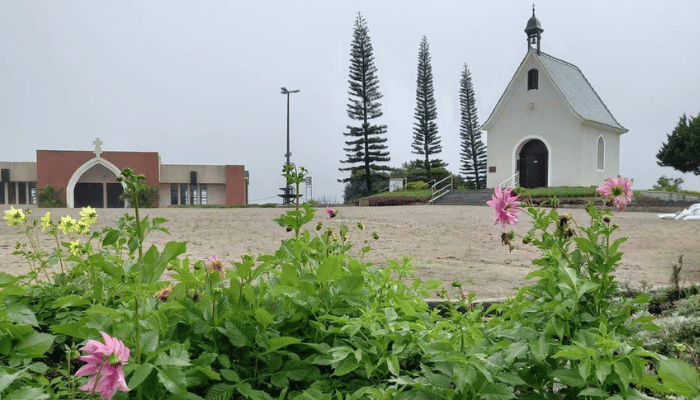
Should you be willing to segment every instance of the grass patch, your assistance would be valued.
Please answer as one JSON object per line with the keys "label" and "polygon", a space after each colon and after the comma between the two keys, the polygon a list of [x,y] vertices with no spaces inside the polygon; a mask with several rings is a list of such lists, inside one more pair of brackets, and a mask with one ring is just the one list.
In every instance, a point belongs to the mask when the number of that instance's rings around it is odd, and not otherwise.
{"label": "grass patch", "polygon": [[596,186],[586,187],[578,187],[562,186],[560,187],[549,187],[529,189],[522,189],[519,193],[521,200],[528,197],[535,198],[545,197],[548,198],[555,197],[559,198],[572,197],[596,197]]}

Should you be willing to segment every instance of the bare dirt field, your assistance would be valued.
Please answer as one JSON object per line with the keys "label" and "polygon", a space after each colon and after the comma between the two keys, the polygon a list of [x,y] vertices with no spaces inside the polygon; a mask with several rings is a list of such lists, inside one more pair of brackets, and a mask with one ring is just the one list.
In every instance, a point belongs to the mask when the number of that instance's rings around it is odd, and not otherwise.
{"label": "bare dirt field", "polygon": [[[447,206],[416,205],[388,207],[337,207],[339,217],[330,221],[324,209],[317,209],[315,221],[307,227],[312,231],[318,220],[331,227],[345,223],[350,226],[350,239],[357,246],[351,251],[357,256],[364,240],[371,238],[371,232],[376,231],[380,237],[371,243],[373,249],[363,259],[380,266],[387,265],[386,259],[401,259],[404,255],[412,257],[417,276],[423,279],[436,279],[449,285],[452,280],[463,281],[465,290],[476,293],[478,299],[496,298],[513,294],[516,288],[525,282],[524,277],[535,268],[530,262],[539,255],[539,250],[516,239],[515,248],[512,252],[500,244],[501,226],[494,226],[492,209],[486,206]],[[167,218],[170,236],[160,233],[153,233],[149,241],[160,247],[170,240],[188,241],[187,256],[193,259],[203,259],[214,255],[223,260],[239,260],[244,253],[258,254],[275,252],[282,240],[293,235],[272,221],[285,210],[280,208],[195,209],[143,209],[142,214]],[[624,283],[657,287],[667,286],[673,265],[683,254],[683,268],[681,274],[687,285],[700,282],[700,221],[660,220],[655,213],[637,212],[620,212],[612,220],[620,226],[616,236],[628,236],[629,240],[621,246],[624,256],[616,274]],[[27,240],[3,222],[0,227],[0,270],[13,274],[22,274],[30,270],[25,260],[12,254],[16,242]],[[115,217],[132,210],[98,209],[98,229],[113,222]],[[570,213],[579,224],[588,225],[588,216],[582,208],[561,209],[559,213]],[[529,216],[523,214],[514,231],[522,235],[532,226]],[[64,215],[79,217],[79,210],[51,209],[53,221]],[[32,217],[42,217],[47,210],[34,209]],[[43,233],[42,246],[51,246],[50,238]],[[358,220],[366,226],[365,231],[359,231],[354,225]]]}

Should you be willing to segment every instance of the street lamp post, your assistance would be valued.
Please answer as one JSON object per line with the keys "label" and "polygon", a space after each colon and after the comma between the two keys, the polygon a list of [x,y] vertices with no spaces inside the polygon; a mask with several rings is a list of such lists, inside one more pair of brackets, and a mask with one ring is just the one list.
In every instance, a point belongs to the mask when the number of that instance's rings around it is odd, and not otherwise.
{"label": "street lamp post", "polygon": [[[286,160],[286,165],[290,165],[290,158],[291,157],[290,146],[290,94],[300,92],[300,90],[289,90],[285,87],[281,87],[281,93],[287,96],[287,135]],[[295,196],[292,192],[293,188],[291,185],[285,185],[285,188],[282,189],[284,193],[279,196],[283,197],[283,204],[290,204]]]}

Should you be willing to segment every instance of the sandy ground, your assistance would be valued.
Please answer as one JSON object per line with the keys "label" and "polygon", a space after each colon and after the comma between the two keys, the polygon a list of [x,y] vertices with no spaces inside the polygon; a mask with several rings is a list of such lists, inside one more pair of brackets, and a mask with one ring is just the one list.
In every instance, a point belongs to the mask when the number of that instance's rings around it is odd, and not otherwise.
{"label": "sandy ground", "polygon": [[[443,206],[415,205],[391,207],[338,207],[339,217],[330,221],[324,209],[317,209],[315,221],[307,227],[312,230],[318,220],[329,226],[338,226],[344,222],[350,226],[350,238],[356,246],[352,251],[356,257],[364,240],[371,238],[371,232],[376,231],[380,236],[379,240],[370,242],[373,250],[363,258],[381,267],[389,259],[401,259],[404,255],[412,257],[417,276],[423,279],[435,279],[449,284],[454,280],[463,281],[465,290],[476,293],[478,299],[496,298],[513,294],[516,288],[525,282],[524,277],[535,268],[530,262],[540,254],[537,248],[522,244],[518,238],[512,253],[500,241],[501,227],[493,225],[493,211],[487,206]],[[166,226],[172,235],[153,233],[149,241],[160,247],[170,240],[189,241],[186,256],[195,259],[202,259],[214,255],[224,260],[239,260],[244,253],[258,254],[275,252],[282,240],[292,235],[272,221],[285,210],[280,208],[248,208],[244,209],[146,209],[143,213],[152,217],[163,217],[169,220]],[[630,239],[620,247],[625,254],[616,274],[624,283],[657,287],[667,285],[673,264],[683,255],[683,267],[681,275],[688,286],[691,282],[700,283],[700,221],[660,220],[655,213],[623,212],[615,215],[614,222],[619,224],[618,236],[626,235]],[[27,261],[13,253],[17,241],[26,242],[26,237],[17,234],[16,229],[8,227],[4,222],[0,226],[0,270],[17,275],[29,271]],[[109,224],[126,210],[98,209],[98,228]],[[578,223],[586,225],[589,218],[583,209],[561,209],[562,213],[571,213]],[[531,226],[530,216],[524,216],[515,228],[516,233],[523,235]],[[79,210],[52,209],[53,220],[68,214],[79,218]],[[44,234],[41,241],[43,246],[51,246],[50,238]],[[47,210],[34,209],[33,217],[42,217]],[[354,225],[358,221],[365,223],[366,231],[359,231]]]}

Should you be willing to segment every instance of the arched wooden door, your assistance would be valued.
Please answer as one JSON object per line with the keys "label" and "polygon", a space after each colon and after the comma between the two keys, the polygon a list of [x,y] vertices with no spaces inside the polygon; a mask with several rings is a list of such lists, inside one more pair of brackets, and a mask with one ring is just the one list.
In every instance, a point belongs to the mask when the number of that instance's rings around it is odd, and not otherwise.
{"label": "arched wooden door", "polygon": [[522,148],[519,155],[520,179],[520,186],[526,188],[547,187],[548,165],[548,151],[546,145],[540,140],[534,139],[527,142]]}

